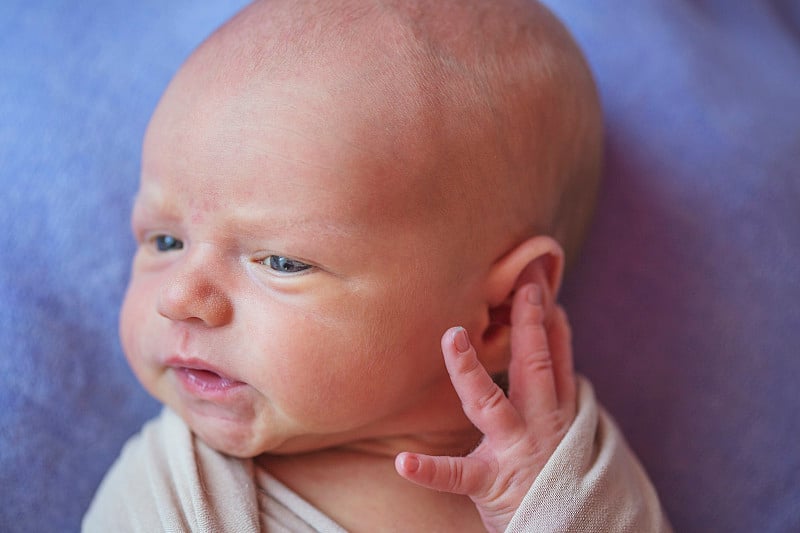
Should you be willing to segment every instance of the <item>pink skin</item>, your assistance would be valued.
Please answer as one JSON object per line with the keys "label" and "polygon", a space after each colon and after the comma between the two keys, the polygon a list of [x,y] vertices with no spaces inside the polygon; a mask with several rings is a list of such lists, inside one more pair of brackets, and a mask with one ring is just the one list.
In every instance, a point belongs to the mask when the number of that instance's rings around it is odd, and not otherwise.
{"label": "pink skin", "polygon": [[398,454],[395,464],[398,473],[406,479],[431,489],[469,496],[473,500],[488,531],[504,531],[530,487],[566,433],[576,414],[576,388],[572,363],[569,327],[563,310],[556,307],[551,321],[546,325],[540,288],[529,284],[516,293],[512,313],[512,357],[509,373],[510,389],[508,399],[482,367],[464,329],[452,328],[442,337],[442,350],[448,371],[468,417],[484,435],[480,445],[466,457],[434,456],[410,453]]}
{"label": "pink skin", "polygon": [[[458,323],[477,330],[485,314],[480,304],[485,289],[476,278],[490,267],[491,258],[460,254],[450,226],[433,223],[427,189],[400,179],[393,161],[373,155],[385,140],[369,134],[358,117],[364,102],[337,101],[333,106],[318,82],[246,85],[232,96],[230,85],[215,86],[195,78],[215,69],[185,70],[167,91],[149,127],[144,146],[141,184],[131,224],[139,244],[121,317],[121,339],[131,366],[147,390],[178,413],[210,446],[234,456],[253,457],[265,453],[295,453],[354,443],[366,443],[396,453],[402,450],[392,442],[398,435],[422,435],[421,441],[447,441],[438,453],[474,442],[475,432],[462,412],[438,352],[438,338],[449,324]],[[273,256],[287,257],[311,266],[297,275],[275,272],[268,259]],[[167,236],[181,246],[162,250],[158,245]],[[413,450],[437,453],[420,444]]]}

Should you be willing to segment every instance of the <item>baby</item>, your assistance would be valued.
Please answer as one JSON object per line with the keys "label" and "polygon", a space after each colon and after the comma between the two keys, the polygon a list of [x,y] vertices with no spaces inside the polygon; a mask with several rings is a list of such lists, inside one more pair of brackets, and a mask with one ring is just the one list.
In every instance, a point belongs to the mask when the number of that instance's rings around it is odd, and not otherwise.
{"label": "baby", "polygon": [[251,4],[198,48],[173,80],[155,112],[144,141],[141,183],[131,223],[139,245],[121,316],[121,340],[132,369],[149,392],[167,408],[130,441],[101,486],[83,524],[87,531],[521,531],[568,530],[663,531],[669,528],[653,488],[614,425],[598,406],[589,384],[573,373],[569,325],[556,299],[564,268],[575,256],[592,213],[601,165],[601,118],[593,82],[585,62],[567,32],[545,8],[531,0],[271,0]]}

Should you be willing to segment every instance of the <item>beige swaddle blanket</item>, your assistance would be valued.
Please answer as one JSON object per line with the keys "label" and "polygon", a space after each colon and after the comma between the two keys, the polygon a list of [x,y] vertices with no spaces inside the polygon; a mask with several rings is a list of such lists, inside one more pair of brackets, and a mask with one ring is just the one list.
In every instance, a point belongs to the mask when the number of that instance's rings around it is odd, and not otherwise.
{"label": "beige swaddle blanket", "polygon": [[[140,532],[171,531],[178,532],[343,531],[338,526],[280,483],[264,483],[269,476],[256,471],[253,461],[232,458],[214,451],[194,436],[180,418],[167,408],[159,417],[145,425],[141,432],[130,440],[100,486],[83,522],[84,532],[133,531]],[[506,531],[515,532],[576,531],[662,532],[671,530],[653,486],[617,428],[596,401],[591,385],[585,379],[579,379],[578,414],[568,433],[533,484]]]}

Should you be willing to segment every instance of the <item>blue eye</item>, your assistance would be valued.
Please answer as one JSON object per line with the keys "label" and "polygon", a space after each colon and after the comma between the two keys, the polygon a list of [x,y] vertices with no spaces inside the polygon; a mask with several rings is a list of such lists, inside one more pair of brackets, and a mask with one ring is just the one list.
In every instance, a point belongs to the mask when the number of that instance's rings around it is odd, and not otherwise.
{"label": "blue eye", "polygon": [[170,235],[157,235],[154,240],[157,250],[161,252],[171,251],[175,250],[179,250],[183,248],[183,242]]}
{"label": "blue eye", "polygon": [[312,268],[312,266],[302,262],[281,256],[271,255],[262,262],[266,264],[273,270],[279,273],[289,274],[301,272]]}

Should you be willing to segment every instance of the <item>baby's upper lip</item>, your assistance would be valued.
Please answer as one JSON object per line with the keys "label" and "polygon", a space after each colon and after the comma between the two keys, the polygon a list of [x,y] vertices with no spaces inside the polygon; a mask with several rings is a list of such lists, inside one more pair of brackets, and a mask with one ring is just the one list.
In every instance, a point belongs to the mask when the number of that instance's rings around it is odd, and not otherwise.
{"label": "baby's upper lip", "polygon": [[216,374],[223,379],[235,383],[241,383],[241,381],[227,374],[214,365],[200,359],[192,357],[184,357],[176,355],[168,358],[165,365],[172,368],[179,368],[210,372]]}

